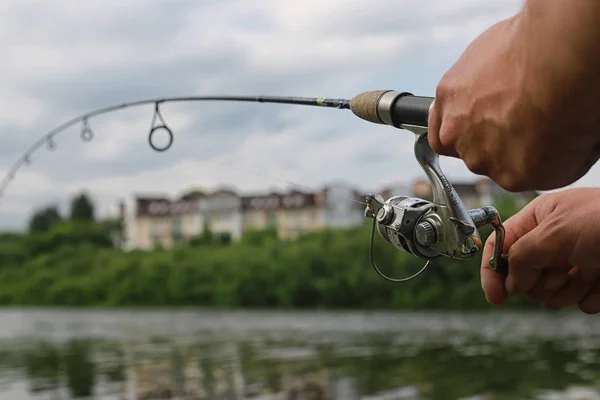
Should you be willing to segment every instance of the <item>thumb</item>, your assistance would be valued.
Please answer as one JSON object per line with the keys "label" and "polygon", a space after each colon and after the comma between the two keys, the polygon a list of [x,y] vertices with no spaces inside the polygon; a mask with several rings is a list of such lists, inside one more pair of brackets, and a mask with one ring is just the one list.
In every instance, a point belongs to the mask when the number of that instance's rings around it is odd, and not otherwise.
{"label": "thumb", "polygon": [[[481,284],[486,298],[489,303],[493,305],[501,305],[505,301],[507,296],[504,277],[491,269],[489,262],[494,252],[495,240],[496,235],[493,232],[487,239],[483,251],[481,267]],[[535,215],[535,203],[530,203],[510,218],[503,223],[505,231],[502,254],[510,254],[509,249],[521,238],[537,227],[537,222]],[[509,261],[509,270],[510,268],[510,259]]]}

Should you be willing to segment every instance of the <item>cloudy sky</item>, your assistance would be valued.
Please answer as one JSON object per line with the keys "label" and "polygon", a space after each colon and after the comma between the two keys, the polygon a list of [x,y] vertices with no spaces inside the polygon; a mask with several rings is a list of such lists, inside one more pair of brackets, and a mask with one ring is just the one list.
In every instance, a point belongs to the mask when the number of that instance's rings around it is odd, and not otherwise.
{"label": "cloudy sky", "polygon": [[[3,178],[25,150],[47,132],[71,118],[98,108],[124,102],[167,96],[232,94],[243,95],[284,95],[347,98],[366,90],[393,89],[431,96],[442,73],[454,63],[468,43],[490,25],[518,11],[522,0],[420,0],[330,0],[326,1],[236,0],[2,0],[0,19],[0,173]],[[0,229],[21,229],[34,208],[48,203],[63,203],[80,189],[91,192],[101,215],[114,210],[118,200],[139,193],[177,195],[191,187],[211,189],[224,184],[248,191],[286,186],[286,181],[317,188],[330,181],[342,180],[371,191],[391,182],[408,182],[421,173],[412,153],[412,135],[408,132],[367,123],[345,111],[298,106],[211,102],[164,104],[161,113],[176,135],[172,149],[160,154],[148,147],[147,136],[153,113],[152,105],[130,108],[89,119],[95,137],[90,143],[81,142],[79,124],[58,135],[55,151],[41,150],[32,155],[32,164],[19,170],[0,201]],[[451,179],[468,180],[475,178],[459,160],[443,159],[441,164]],[[590,185],[600,176],[598,166],[576,185]]]}

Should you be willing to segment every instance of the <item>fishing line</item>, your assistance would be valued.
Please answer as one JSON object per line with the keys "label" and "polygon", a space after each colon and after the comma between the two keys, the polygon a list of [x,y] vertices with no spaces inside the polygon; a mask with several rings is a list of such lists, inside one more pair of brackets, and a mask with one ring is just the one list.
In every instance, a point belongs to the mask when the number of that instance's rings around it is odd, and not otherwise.
{"label": "fishing line", "polygon": [[[18,170],[24,165],[30,165],[33,154],[45,145],[50,150],[55,150],[57,146],[55,140],[57,136],[78,123],[82,123],[80,138],[85,142],[91,142],[95,136],[89,122],[95,116],[142,105],[154,104],[154,112],[150,129],[148,133],[148,142],[151,148],[158,152],[166,151],[173,145],[174,135],[160,112],[160,105],[164,103],[173,102],[220,101],[269,103],[288,104],[343,109],[350,109],[351,100],[326,98],[289,96],[261,96],[197,96],[173,97],[143,100],[128,102],[97,109],[72,119],[51,130],[30,146],[18,160],[12,166],[0,184],[0,198],[4,197],[7,187],[14,179]],[[168,143],[162,147],[156,146],[153,140],[155,133],[160,130],[166,131],[168,138]],[[157,120],[160,120],[160,124],[156,125]]]}
{"label": "fishing line", "polygon": [[[286,180],[262,173],[243,168],[240,168],[229,165],[222,164],[215,162],[209,162],[212,164],[218,165],[221,167],[232,169],[247,173],[252,174],[263,177],[268,179],[277,180],[283,183],[305,189],[306,190],[315,192],[319,192],[320,190],[309,186],[300,184],[290,181]],[[340,196],[347,200],[349,200],[365,206],[367,205],[367,203],[348,196]]]}

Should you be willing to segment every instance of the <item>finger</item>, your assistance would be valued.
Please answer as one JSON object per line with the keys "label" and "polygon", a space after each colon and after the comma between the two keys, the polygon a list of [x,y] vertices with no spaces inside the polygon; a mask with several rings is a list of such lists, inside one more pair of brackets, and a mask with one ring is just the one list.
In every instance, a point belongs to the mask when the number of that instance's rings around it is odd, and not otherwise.
{"label": "finger", "polygon": [[430,146],[435,153],[440,154],[444,151],[443,146],[440,140],[440,131],[442,120],[441,99],[435,98],[430,108],[430,112],[428,118],[428,130],[427,135]]}
{"label": "finger", "polygon": [[[428,118],[428,133],[427,133],[429,144],[433,151],[439,155],[448,156],[459,158],[459,156],[455,149],[453,144],[443,141],[444,130],[452,129],[448,125],[448,120],[444,116],[443,103],[444,99],[443,95],[440,95],[435,98],[431,106]],[[448,137],[447,133],[445,136]]]}
{"label": "finger", "polygon": [[555,293],[561,289],[569,281],[568,270],[563,271],[543,270],[539,279],[530,290],[524,293],[524,296],[530,300],[544,303],[553,297]]}
{"label": "finger", "polygon": [[600,312],[600,281],[596,281],[584,297],[579,303],[579,309],[583,312],[587,314],[596,314]]}
{"label": "finger", "polygon": [[510,247],[509,254],[509,276],[506,281],[508,293],[513,295],[522,294],[529,291],[537,282],[541,277],[543,269],[557,269],[568,264],[568,252],[561,251],[564,247],[562,243],[565,239],[563,232],[563,226],[555,221],[551,218],[546,218],[544,222],[525,234],[520,238]]}
{"label": "finger", "polygon": [[580,303],[584,298],[600,277],[600,270],[589,270],[583,271],[579,268],[576,267],[569,271],[569,279],[567,283],[546,301],[542,303],[548,308],[556,310]]}
{"label": "finger", "polygon": [[[491,305],[501,305],[506,299],[508,293],[505,288],[505,280],[503,276],[491,269],[489,262],[494,252],[494,247],[495,233],[492,233],[487,239],[482,253],[481,274],[481,284],[487,300]],[[536,227],[537,223],[534,212],[535,203],[531,202],[516,214],[504,222],[505,236],[503,246],[503,253],[508,254],[510,248],[517,240]]]}
{"label": "finger", "polygon": [[489,262],[494,250],[495,233],[492,233],[486,241],[483,251],[481,269],[481,284],[487,301],[492,305],[498,306],[503,304],[507,297],[507,294],[505,289],[504,278],[498,273],[492,270]]}
{"label": "finger", "polygon": [[456,158],[461,158],[456,149],[456,145],[455,141],[451,138],[456,136],[462,134],[456,124],[449,121],[448,117],[444,118],[442,117],[440,124],[438,135],[439,145],[439,150],[437,153],[441,155]]}

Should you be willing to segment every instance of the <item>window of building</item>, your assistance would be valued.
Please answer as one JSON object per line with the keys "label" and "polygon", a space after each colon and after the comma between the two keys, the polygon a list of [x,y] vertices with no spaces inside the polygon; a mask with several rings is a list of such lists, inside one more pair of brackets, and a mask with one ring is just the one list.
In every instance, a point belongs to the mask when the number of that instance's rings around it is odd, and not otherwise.
{"label": "window of building", "polygon": [[173,242],[177,244],[181,242],[183,237],[182,228],[182,224],[181,217],[179,216],[174,216],[172,219],[171,225],[172,237]]}
{"label": "window of building", "polygon": [[180,235],[182,228],[181,218],[180,216],[176,216],[172,218],[172,229],[173,233],[179,233]]}
{"label": "window of building", "polygon": [[229,213],[223,212],[225,213],[221,213],[216,216],[217,217],[219,222],[227,222],[231,221],[232,217],[233,216]]}
{"label": "window of building", "polygon": [[153,237],[157,235],[159,230],[158,223],[155,219],[151,219],[150,222],[150,231]]}
{"label": "window of building", "polygon": [[295,229],[301,229],[303,224],[302,222],[303,222],[302,214],[300,212],[293,214],[293,224]]}

